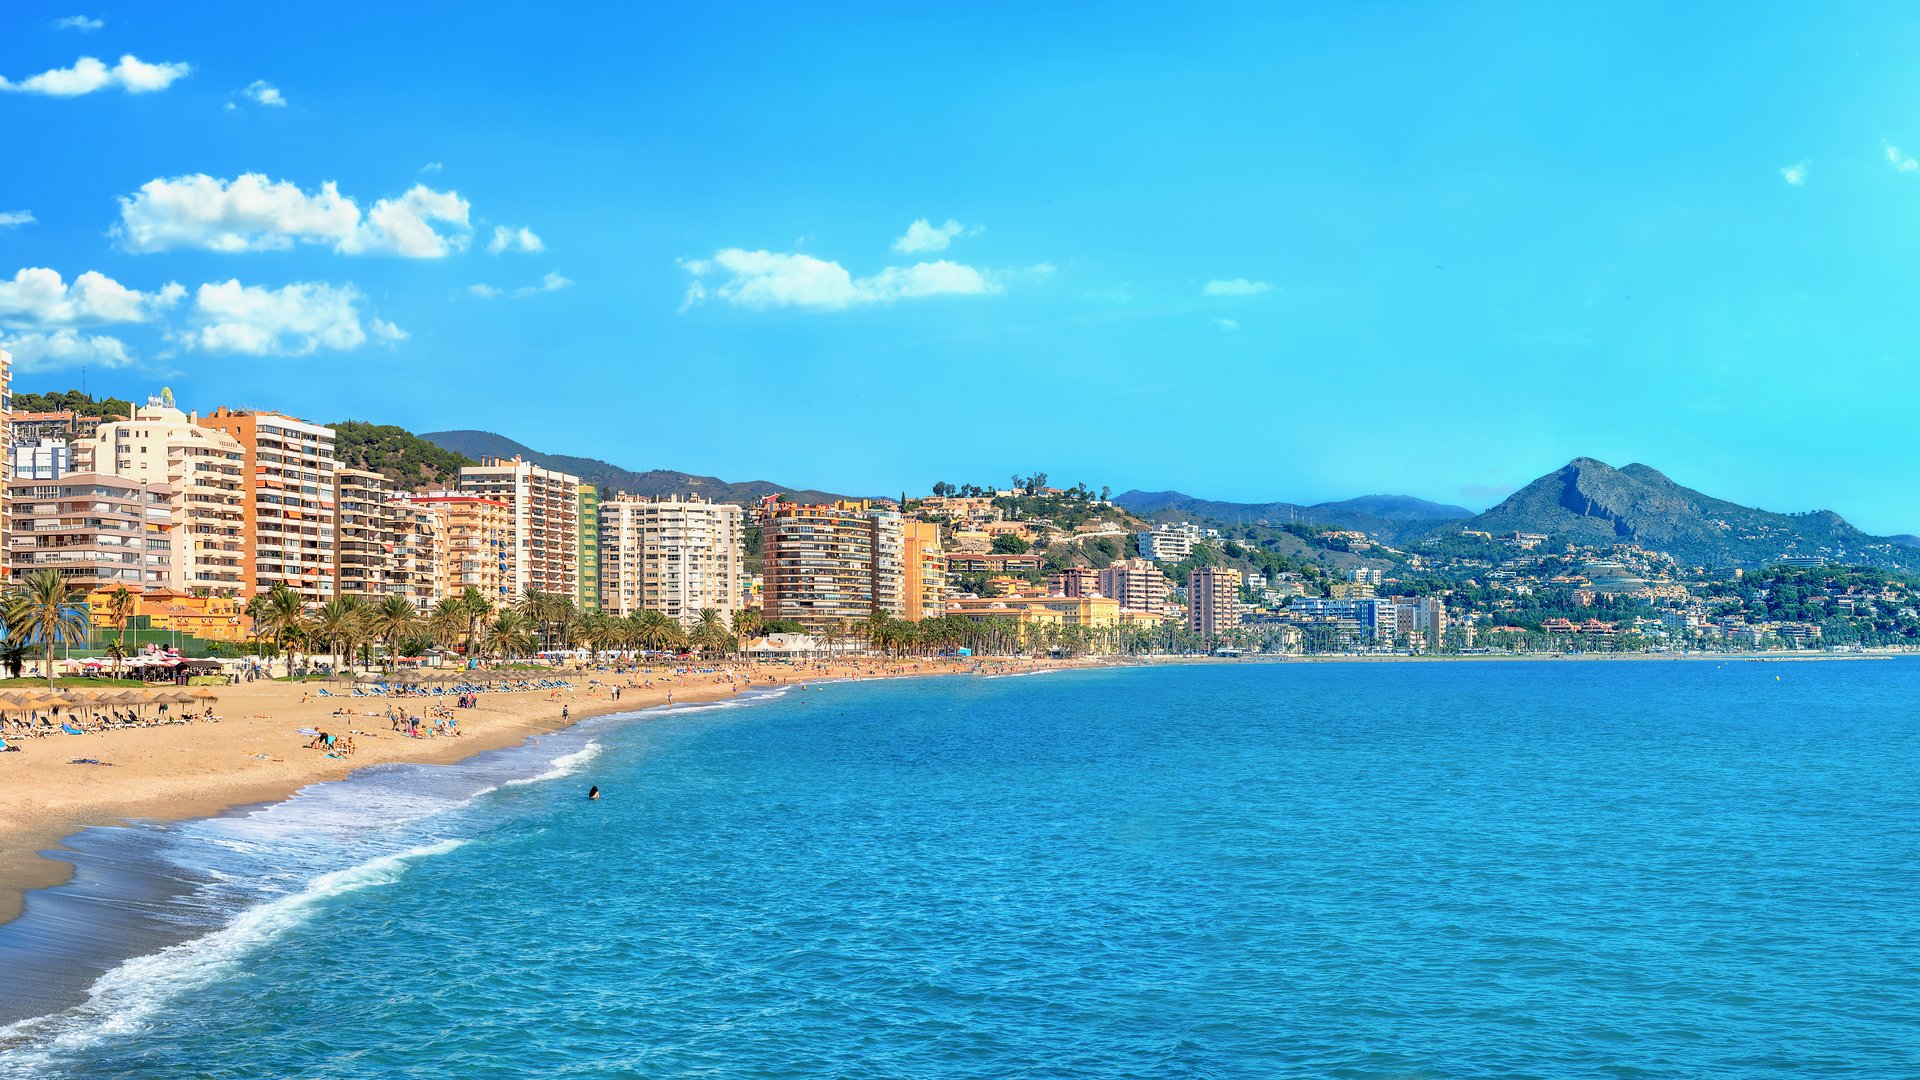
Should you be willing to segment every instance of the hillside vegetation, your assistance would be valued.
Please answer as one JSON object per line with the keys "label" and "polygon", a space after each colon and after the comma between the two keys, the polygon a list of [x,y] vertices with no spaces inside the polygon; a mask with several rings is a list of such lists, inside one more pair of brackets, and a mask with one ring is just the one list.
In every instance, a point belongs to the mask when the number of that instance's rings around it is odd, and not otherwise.
{"label": "hillside vegetation", "polygon": [[397,426],[350,420],[333,424],[336,434],[336,457],[342,466],[380,473],[390,479],[402,490],[423,490],[450,487],[457,483],[460,468],[477,463],[465,455],[444,449]]}

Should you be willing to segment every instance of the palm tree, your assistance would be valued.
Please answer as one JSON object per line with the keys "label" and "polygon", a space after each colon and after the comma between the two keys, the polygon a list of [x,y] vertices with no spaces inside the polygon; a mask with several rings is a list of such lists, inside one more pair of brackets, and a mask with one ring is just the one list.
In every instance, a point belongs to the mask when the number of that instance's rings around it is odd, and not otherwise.
{"label": "palm tree", "polygon": [[498,652],[502,660],[531,651],[536,644],[534,628],[530,619],[523,612],[509,608],[500,611],[487,631],[489,649]]}
{"label": "palm tree", "polygon": [[401,595],[387,595],[370,610],[369,617],[369,626],[375,637],[384,642],[387,647],[390,670],[397,665],[399,641],[418,627],[418,617],[412,601]]}
{"label": "palm tree", "polygon": [[474,650],[478,633],[484,622],[493,611],[493,605],[477,587],[468,586],[459,599],[467,615],[466,653],[470,659],[474,656]]}
{"label": "palm tree", "polygon": [[56,643],[78,639],[84,642],[90,628],[90,620],[84,602],[86,594],[70,587],[58,571],[47,569],[29,574],[6,598],[4,608],[6,626],[10,635],[23,642],[37,637],[43,647],[50,692],[54,686],[53,658]]}
{"label": "palm tree", "polygon": [[709,653],[721,650],[726,646],[729,636],[726,626],[716,609],[709,607],[700,610],[696,624],[690,635],[690,640],[704,651]]}
{"label": "palm tree", "polygon": [[116,631],[123,635],[137,603],[136,595],[125,586],[121,584],[108,592],[106,605],[110,622]]}
{"label": "palm tree", "polygon": [[109,659],[114,663],[114,676],[117,681],[122,673],[122,664],[128,654],[125,645],[123,636],[118,635],[107,642],[104,650]]}
{"label": "palm tree", "polygon": [[759,632],[763,622],[761,611],[753,608],[741,608],[734,612],[731,620],[733,634],[736,640],[736,649],[742,647]]}
{"label": "palm tree", "polygon": [[469,613],[461,597],[447,596],[438,601],[427,621],[428,636],[441,648],[451,648],[459,644],[469,625]]}
{"label": "palm tree", "polygon": [[358,596],[348,595],[331,599],[316,610],[308,624],[309,632],[316,642],[326,644],[334,656],[337,667],[343,645],[347,656],[347,666],[351,666],[352,644],[361,636],[366,607]]}
{"label": "palm tree", "polygon": [[255,616],[256,627],[263,627],[278,648],[289,655],[288,671],[290,677],[295,667],[292,649],[297,646],[303,634],[306,609],[304,600],[294,591],[283,583],[276,583],[268,592],[255,600],[259,608]]}

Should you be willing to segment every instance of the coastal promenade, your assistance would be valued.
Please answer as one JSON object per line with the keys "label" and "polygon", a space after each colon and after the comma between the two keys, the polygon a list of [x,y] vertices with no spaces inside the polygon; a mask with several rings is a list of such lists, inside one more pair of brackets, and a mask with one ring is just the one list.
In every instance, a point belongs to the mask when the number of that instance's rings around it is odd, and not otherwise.
{"label": "coastal promenade", "polygon": [[[447,697],[320,697],[324,683],[259,682],[218,688],[214,721],[12,740],[23,752],[0,754],[0,923],[19,916],[25,892],[64,883],[71,875],[70,863],[43,855],[66,837],[91,826],[111,826],[130,819],[176,820],[216,814],[234,806],[278,801],[311,784],[342,778],[360,767],[391,762],[450,763],[557,729],[587,717],[663,705],[718,700],[753,688],[838,680],[984,672],[1009,672],[1068,666],[1073,662],[861,657],[801,664],[737,662],[645,667],[623,672],[563,669],[539,674],[571,682],[570,689],[496,691],[479,694],[474,708],[453,710],[460,734],[417,738],[392,729],[387,710],[422,716]],[[354,753],[343,758],[312,748],[303,727],[353,739]],[[475,682],[524,678],[528,672],[481,672]],[[75,764],[79,758],[107,764]]]}

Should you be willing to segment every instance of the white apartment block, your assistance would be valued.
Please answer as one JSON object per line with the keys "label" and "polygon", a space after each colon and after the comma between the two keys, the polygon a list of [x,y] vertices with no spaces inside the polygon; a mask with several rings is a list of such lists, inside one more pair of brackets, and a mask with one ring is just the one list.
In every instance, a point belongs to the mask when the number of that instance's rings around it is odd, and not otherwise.
{"label": "white apartment block", "polygon": [[580,580],[580,477],[543,468],[520,459],[488,458],[479,465],[461,469],[459,491],[507,503],[513,523],[511,594],[517,597],[536,591],[578,597]]}
{"label": "white apartment block", "polygon": [[713,608],[728,620],[739,607],[743,591],[743,508],[691,499],[650,500],[622,495],[599,503],[600,609],[621,617],[641,611],[659,611],[689,628],[697,622],[702,609]]}
{"label": "white apartment block", "polygon": [[65,440],[53,437],[43,437],[35,440],[18,442],[10,448],[12,479],[20,481],[54,481],[73,470],[72,452]]}

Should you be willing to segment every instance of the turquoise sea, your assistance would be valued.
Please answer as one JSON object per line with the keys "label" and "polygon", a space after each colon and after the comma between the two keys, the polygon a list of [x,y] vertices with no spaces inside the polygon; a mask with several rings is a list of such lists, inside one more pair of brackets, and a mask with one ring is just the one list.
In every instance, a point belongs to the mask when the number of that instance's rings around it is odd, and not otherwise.
{"label": "turquoise sea", "polygon": [[0,1074],[42,1077],[1169,1077],[1910,1077],[1920,1075],[1920,660],[1806,663],[1674,662],[1215,665],[851,684],[602,720],[455,767],[377,767],[280,804],[204,821],[89,832],[76,839],[77,882],[31,896],[27,916],[0,929]]}

